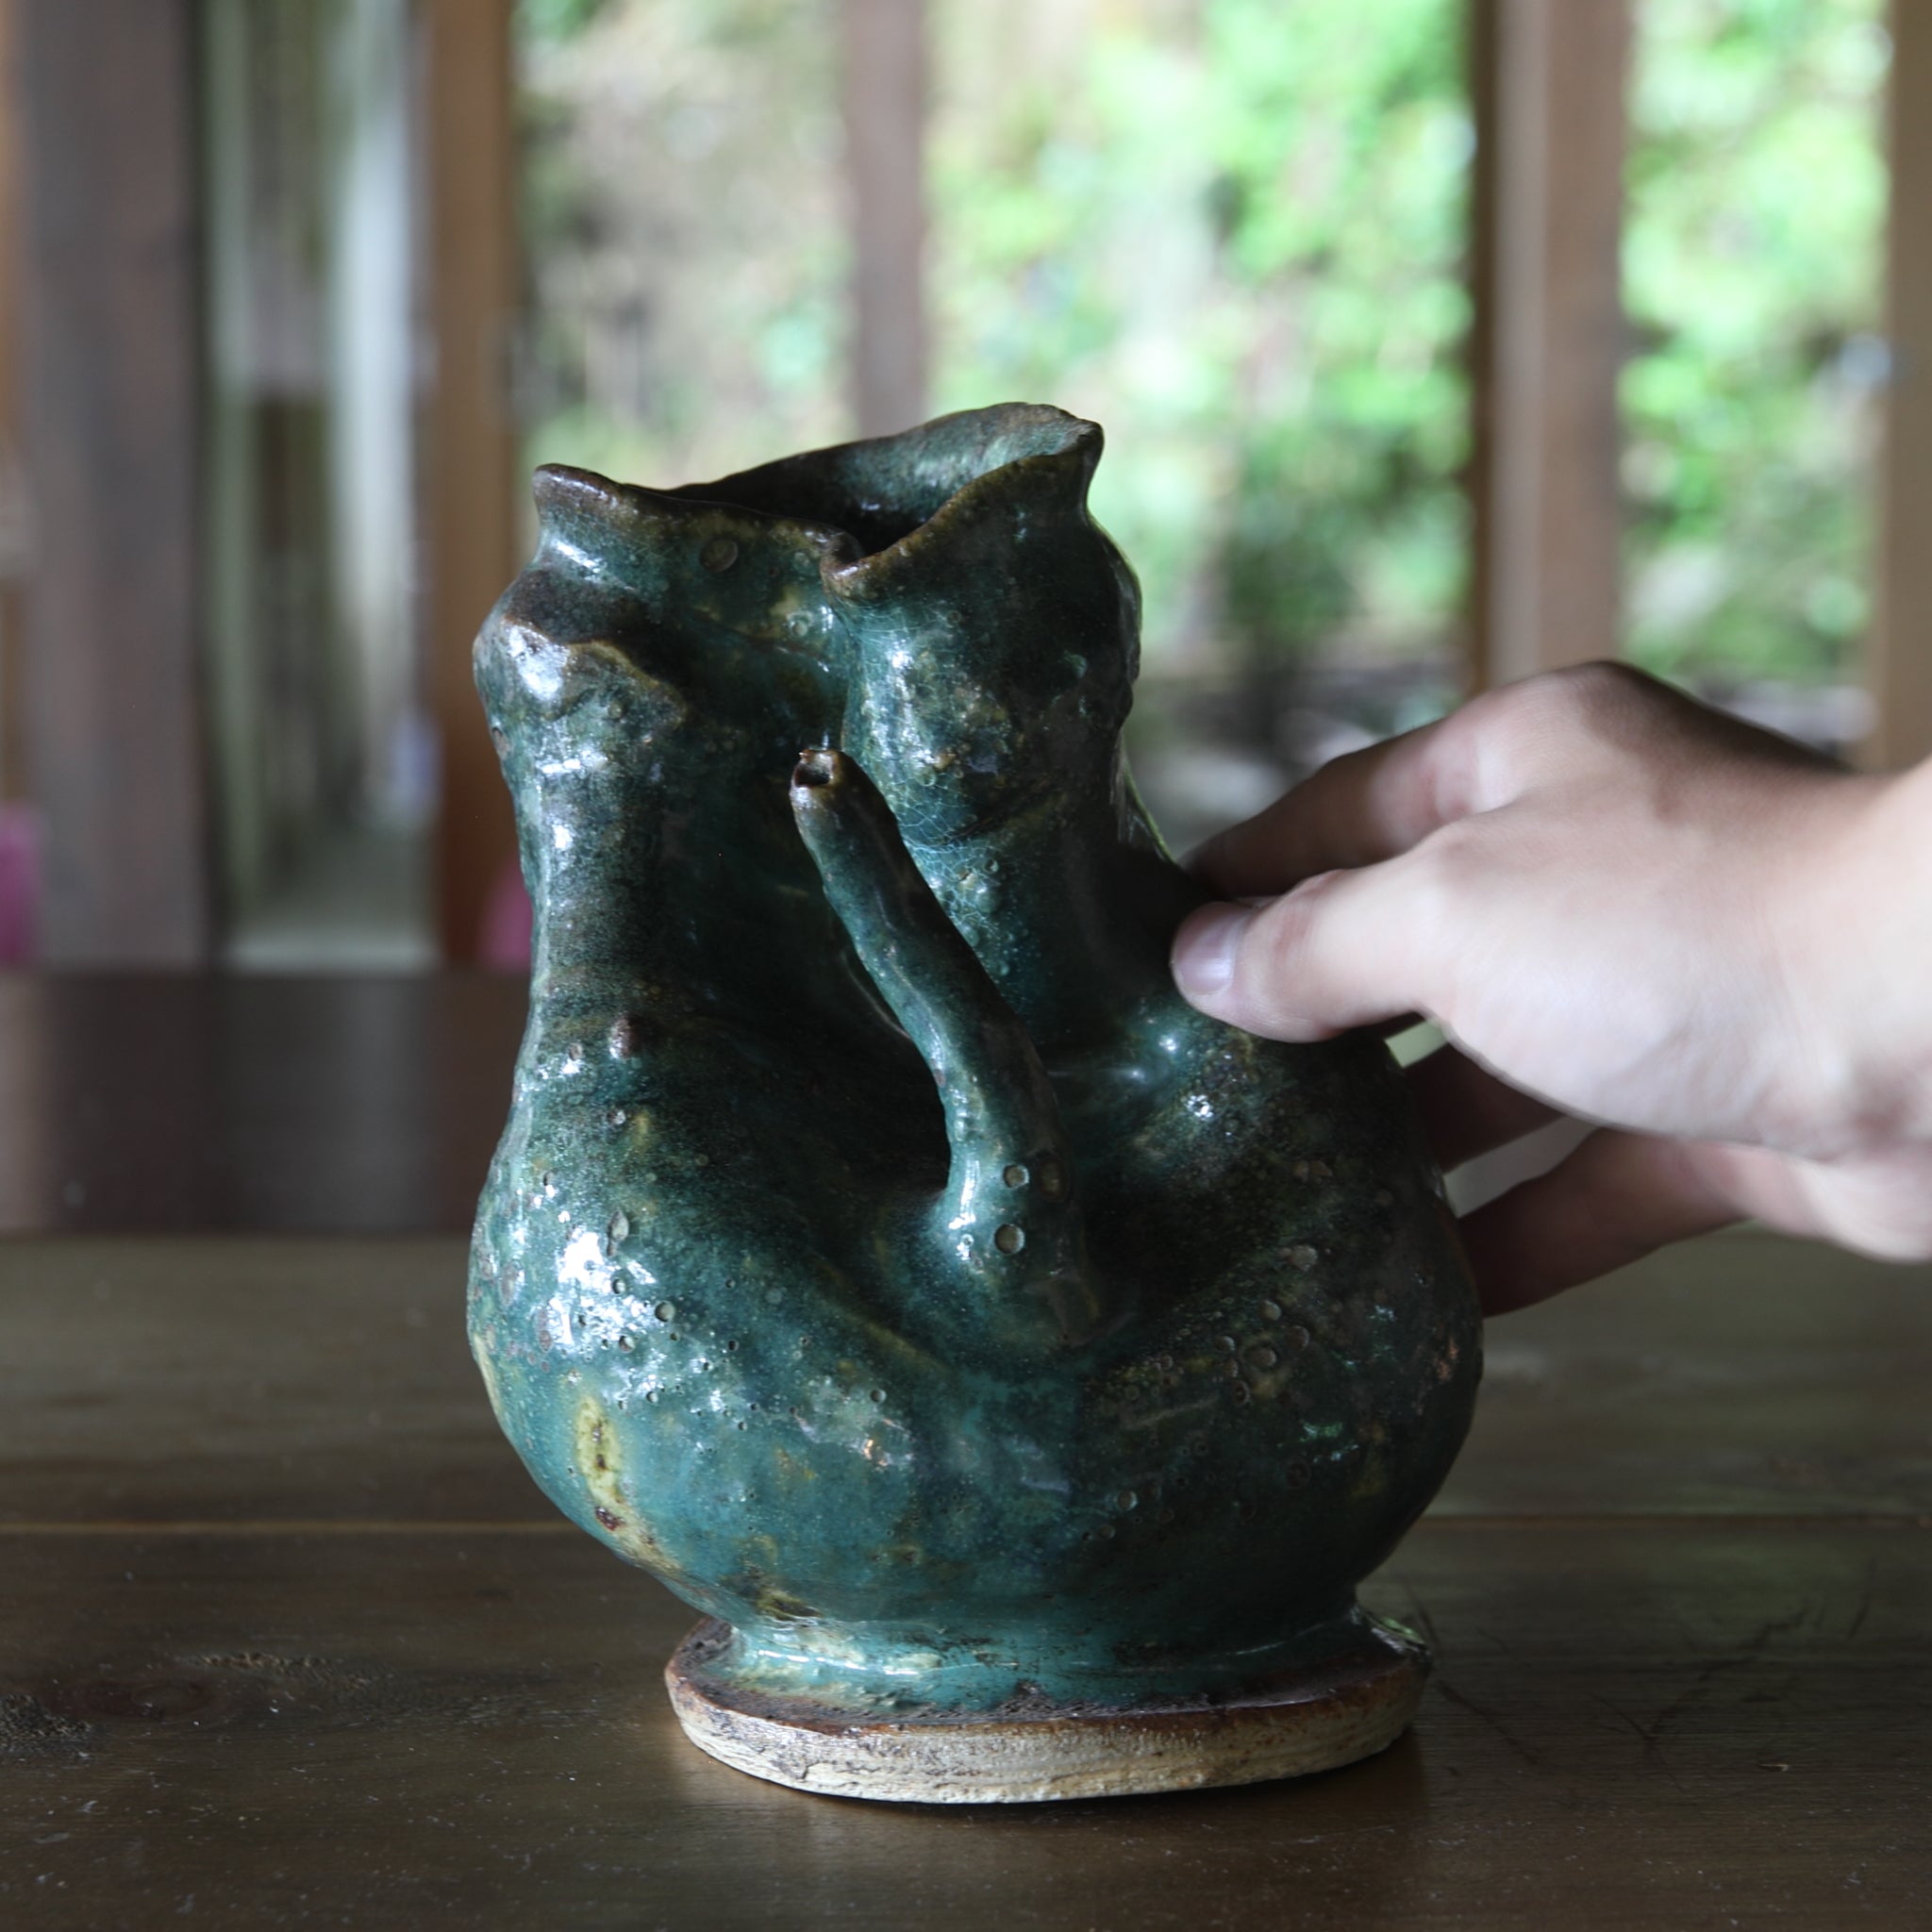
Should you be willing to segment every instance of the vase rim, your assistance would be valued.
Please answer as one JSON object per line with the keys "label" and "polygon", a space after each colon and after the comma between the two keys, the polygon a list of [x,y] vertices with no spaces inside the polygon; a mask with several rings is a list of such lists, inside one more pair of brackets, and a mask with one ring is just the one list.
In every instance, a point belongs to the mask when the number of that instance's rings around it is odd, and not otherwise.
{"label": "vase rim", "polygon": [[676,522],[722,511],[745,518],[815,554],[827,589],[845,595],[875,591],[982,508],[1022,491],[1031,499],[1060,499],[1084,510],[1087,487],[1104,442],[1100,425],[1048,405],[1011,403],[943,415],[900,433],[829,445],[704,482],[661,489],[621,482],[574,465],[544,465],[537,471],[533,489],[542,519],[593,508],[626,523]]}

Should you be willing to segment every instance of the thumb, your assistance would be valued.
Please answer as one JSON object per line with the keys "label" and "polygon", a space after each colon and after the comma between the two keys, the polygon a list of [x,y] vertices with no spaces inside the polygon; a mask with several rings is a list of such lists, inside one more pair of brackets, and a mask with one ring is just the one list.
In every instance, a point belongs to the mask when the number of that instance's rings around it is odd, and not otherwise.
{"label": "thumb", "polygon": [[1264,1037],[1294,1041],[1321,1040],[1348,1029],[1438,1008],[1423,945],[1427,922],[1419,921],[1415,898],[1397,878],[1402,859],[1359,869],[1321,874],[1278,898],[1259,904],[1214,904],[1199,908],[1183,923],[1173,944],[1172,964],[1177,989],[1202,1012]]}

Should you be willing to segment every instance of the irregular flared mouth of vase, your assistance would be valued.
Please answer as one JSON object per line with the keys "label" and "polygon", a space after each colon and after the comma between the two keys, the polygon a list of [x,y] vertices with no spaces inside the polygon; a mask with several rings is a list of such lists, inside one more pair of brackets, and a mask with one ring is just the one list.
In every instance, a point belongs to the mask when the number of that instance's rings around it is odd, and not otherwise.
{"label": "irregular flared mouth of vase", "polygon": [[774,461],[727,477],[660,492],[672,500],[734,509],[841,534],[851,541],[827,561],[848,568],[870,564],[991,495],[1058,485],[1083,497],[1103,441],[1099,425],[1049,406],[1014,403],[943,416],[900,434],[838,445]]}

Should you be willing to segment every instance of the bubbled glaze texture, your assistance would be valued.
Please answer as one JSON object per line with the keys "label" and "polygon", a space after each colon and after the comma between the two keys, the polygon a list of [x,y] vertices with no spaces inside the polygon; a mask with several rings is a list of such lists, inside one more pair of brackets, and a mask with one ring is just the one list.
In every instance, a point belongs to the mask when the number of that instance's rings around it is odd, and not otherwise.
{"label": "bubbled glaze texture", "polygon": [[908,1698],[982,1707],[1028,1692],[1114,1699],[1235,1683],[1322,1641],[1443,1477],[1467,1428],[1479,1369],[1479,1319],[1439,1182],[1385,1047],[1362,1037],[1301,1048],[1260,1041],[1194,1013],[1172,990],[1166,947],[1198,891],[1159,847],[1125,775],[1119,746],[1137,659],[1134,579],[1085,507],[1100,431],[1052,409],[1009,405],[666,493],[560,470],[539,475],[541,544],[478,639],[476,677],[516,808],[536,926],[531,1011],[509,1118],[478,1213],[471,1284],[471,1337],[503,1426],[544,1490],[583,1527],[740,1632],[739,1669],[767,1685],[873,1707]]}

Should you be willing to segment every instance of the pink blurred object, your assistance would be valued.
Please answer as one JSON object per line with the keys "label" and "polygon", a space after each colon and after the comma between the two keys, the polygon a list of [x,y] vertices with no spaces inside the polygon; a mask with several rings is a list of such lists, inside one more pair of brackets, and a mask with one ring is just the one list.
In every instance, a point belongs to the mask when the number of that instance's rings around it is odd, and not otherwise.
{"label": "pink blurred object", "polygon": [[505,867],[493,883],[484,913],[479,941],[479,963],[495,970],[527,972],[531,962],[533,918],[531,904],[517,865],[513,861]]}
{"label": "pink blurred object", "polygon": [[38,824],[33,808],[25,804],[0,805],[0,966],[19,966],[30,963],[33,957],[35,920],[39,892]]}

